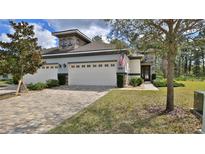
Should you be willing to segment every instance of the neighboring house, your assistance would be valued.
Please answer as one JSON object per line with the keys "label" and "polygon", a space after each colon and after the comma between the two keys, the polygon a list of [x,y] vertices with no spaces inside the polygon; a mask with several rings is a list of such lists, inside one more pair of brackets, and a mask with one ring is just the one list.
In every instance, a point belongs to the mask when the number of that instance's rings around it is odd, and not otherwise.
{"label": "neighboring house", "polygon": [[2,74],[4,75],[0,75],[0,80],[7,80],[12,79],[12,75],[10,74]]}
{"label": "neighboring house", "polygon": [[59,40],[59,45],[57,48],[53,48],[44,50],[42,54],[45,64],[33,75],[26,75],[23,80],[28,83],[44,82],[49,79],[58,79],[59,76],[63,76],[66,80],[68,85],[94,85],[113,86],[117,85],[117,74],[123,74],[125,81],[126,86],[130,77],[142,77],[146,80],[151,80],[151,77],[154,72],[153,62],[147,62],[147,60],[151,58],[140,53],[136,52],[134,54],[130,55],[129,49],[117,49],[114,44],[109,44],[99,41],[92,42],[90,38],[89,38],[78,30],[74,29],[72,30],[62,31],[53,33]]}

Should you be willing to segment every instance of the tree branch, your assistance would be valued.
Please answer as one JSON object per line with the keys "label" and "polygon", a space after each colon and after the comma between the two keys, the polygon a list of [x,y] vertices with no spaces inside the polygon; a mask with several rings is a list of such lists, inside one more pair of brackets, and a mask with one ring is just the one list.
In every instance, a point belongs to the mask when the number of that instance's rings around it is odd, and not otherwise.
{"label": "tree branch", "polygon": [[165,33],[166,35],[168,33],[165,29],[160,26],[162,22],[160,24],[156,24],[152,21],[154,20],[149,20],[149,24],[153,26],[159,30]]}

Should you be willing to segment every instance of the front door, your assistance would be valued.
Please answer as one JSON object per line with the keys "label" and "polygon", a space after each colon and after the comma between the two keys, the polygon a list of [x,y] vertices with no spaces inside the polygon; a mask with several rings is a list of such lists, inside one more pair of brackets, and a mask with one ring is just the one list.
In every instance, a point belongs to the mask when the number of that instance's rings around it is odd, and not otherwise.
{"label": "front door", "polygon": [[144,80],[145,81],[150,81],[150,65],[144,65],[146,66],[141,66],[141,76]]}

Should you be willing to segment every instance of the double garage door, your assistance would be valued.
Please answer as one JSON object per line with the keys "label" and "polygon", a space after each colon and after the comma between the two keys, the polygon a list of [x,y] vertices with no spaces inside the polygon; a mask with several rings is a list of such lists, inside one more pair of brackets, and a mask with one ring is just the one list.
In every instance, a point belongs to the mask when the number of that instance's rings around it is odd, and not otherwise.
{"label": "double garage door", "polygon": [[116,62],[93,62],[91,63],[77,63],[69,64],[68,71],[69,72],[68,79],[69,85],[93,85],[112,86],[116,86]]}

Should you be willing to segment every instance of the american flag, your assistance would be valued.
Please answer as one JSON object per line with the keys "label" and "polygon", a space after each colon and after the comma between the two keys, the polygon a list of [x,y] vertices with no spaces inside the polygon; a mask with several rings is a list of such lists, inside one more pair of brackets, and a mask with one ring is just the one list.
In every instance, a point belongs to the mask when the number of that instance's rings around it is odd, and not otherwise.
{"label": "american flag", "polygon": [[125,58],[124,54],[122,54],[120,55],[119,64],[120,66],[124,66],[125,64]]}

